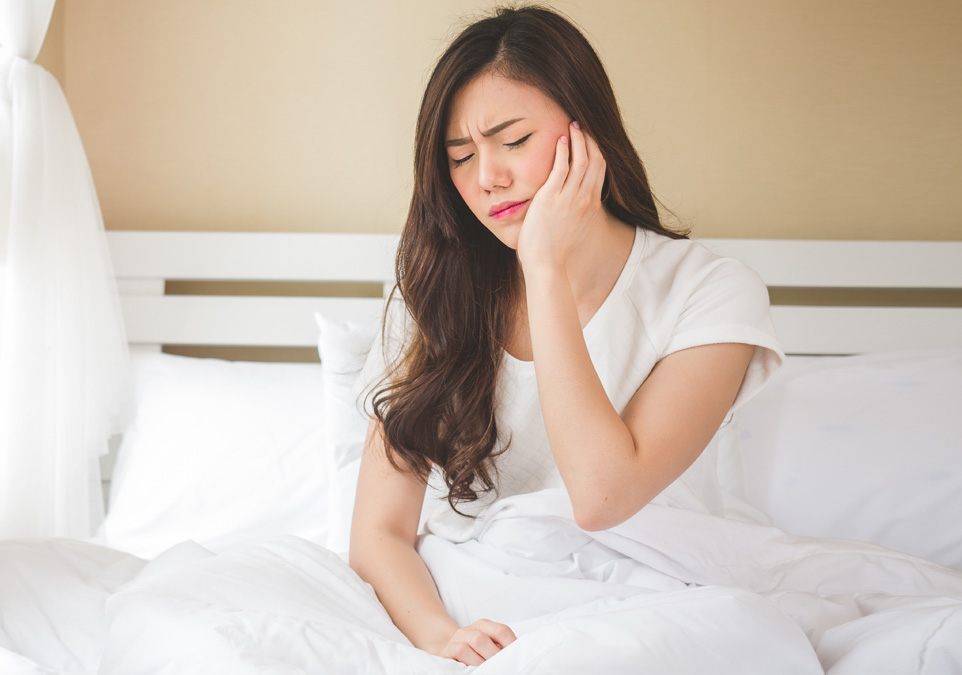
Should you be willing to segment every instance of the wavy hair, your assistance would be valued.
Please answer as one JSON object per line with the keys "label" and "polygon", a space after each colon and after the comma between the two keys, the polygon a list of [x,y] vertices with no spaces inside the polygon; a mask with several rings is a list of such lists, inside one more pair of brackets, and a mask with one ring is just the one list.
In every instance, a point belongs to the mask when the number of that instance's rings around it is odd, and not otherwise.
{"label": "wavy hair", "polygon": [[425,480],[434,464],[442,469],[451,506],[475,500],[496,485],[495,455],[507,448],[507,441],[500,444],[496,418],[496,380],[521,295],[521,277],[516,252],[500,242],[469,210],[451,181],[444,141],[449,108],[458,91],[481,74],[493,73],[535,87],[551,98],[596,140],[608,165],[602,193],[606,210],[624,223],[679,238],[686,236],[663,227],[641,160],[628,137],[607,74],[591,45],[573,24],[553,11],[536,5],[502,9],[462,30],[440,57],[425,88],[416,127],[414,190],[396,258],[396,289],[413,324],[399,358],[373,395],[374,414],[382,425],[388,459],[396,469],[406,468]]}

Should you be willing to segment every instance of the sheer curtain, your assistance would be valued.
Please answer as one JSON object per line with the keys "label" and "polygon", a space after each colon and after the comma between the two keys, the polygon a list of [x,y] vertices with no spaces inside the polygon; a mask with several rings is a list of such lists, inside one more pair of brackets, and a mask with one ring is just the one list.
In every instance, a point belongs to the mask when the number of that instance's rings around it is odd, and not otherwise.
{"label": "sheer curtain", "polygon": [[127,352],[122,320],[99,206],[86,157],[67,102],[55,78],[34,62],[45,37],[55,0],[0,0],[0,537],[88,536],[103,513],[98,457],[106,451],[107,439],[122,423]]}

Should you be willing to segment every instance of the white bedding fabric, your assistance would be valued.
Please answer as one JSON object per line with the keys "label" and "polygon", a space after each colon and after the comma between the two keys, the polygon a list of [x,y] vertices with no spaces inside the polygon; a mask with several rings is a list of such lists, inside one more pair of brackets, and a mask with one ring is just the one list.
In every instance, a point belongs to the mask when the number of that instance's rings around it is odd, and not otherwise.
{"label": "white bedding fabric", "polygon": [[291,533],[324,543],[329,515],[328,502],[317,496],[329,493],[331,471],[325,449],[330,418],[324,398],[327,382],[321,365],[306,363],[264,363],[195,358],[160,353],[136,354],[132,371],[136,413],[122,440],[111,485],[110,509],[97,538],[99,543],[149,559],[188,537],[216,551],[279,533]]}
{"label": "white bedding fabric", "polygon": [[746,497],[772,519],[771,523],[793,533],[855,539],[876,543],[955,567],[962,567],[962,416],[962,349],[893,352],[844,357],[791,358],[759,395],[737,411]]}
{"label": "white bedding fabric", "polygon": [[[652,504],[614,530],[589,534],[575,527],[564,491],[551,490],[497,501],[476,524],[472,538],[458,545],[429,534],[420,541],[420,552],[432,570],[449,611],[461,623],[484,617],[509,623],[520,638],[473,673],[802,672],[962,672],[962,573],[909,555],[858,542],[792,536],[772,528]],[[371,590],[336,555],[306,540],[288,535],[214,554],[189,541],[174,547],[147,565],[132,556],[77,542],[6,542],[0,545],[0,673],[77,672],[132,675],[139,673],[452,673],[472,670],[413,648],[394,626]]]}

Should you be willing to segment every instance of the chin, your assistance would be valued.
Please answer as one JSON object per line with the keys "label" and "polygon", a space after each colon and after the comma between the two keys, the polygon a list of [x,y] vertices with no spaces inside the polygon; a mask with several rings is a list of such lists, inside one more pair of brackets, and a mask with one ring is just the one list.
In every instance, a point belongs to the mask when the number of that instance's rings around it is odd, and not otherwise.
{"label": "chin", "polygon": [[499,226],[494,228],[488,227],[489,231],[504,245],[511,249],[516,251],[518,247],[520,224],[518,225],[507,225]]}

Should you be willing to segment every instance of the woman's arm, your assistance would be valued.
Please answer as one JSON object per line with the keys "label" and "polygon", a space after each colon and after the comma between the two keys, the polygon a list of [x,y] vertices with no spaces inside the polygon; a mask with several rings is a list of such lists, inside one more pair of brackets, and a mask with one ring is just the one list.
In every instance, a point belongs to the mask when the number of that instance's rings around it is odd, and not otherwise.
{"label": "woman's arm", "polygon": [[605,164],[597,145],[573,123],[570,140],[560,139],[552,172],[532,203],[519,236],[519,255],[524,273],[529,327],[539,394],[550,445],[580,526],[590,530],[606,529],[632,516],[683,472],[704,449],[724,419],[739,390],[754,349],[746,344],[710,344],[673,353],[659,362],[619,417],[607,396],[590,359],[569,278],[568,260],[597,226]]}
{"label": "woman's arm", "polygon": [[619,417],[607,397],[589,356],[570,289],[565,280],[546,276],[533,283],[526,278],[531,338],[540,400],[550,445],[571,500],[578,525],[589,530],[608,529],[632,516],[686,470],[711,440],[734,401],[755,348],[745,344],[719,344],[690,348],[672,354],[660,360]]}
{"label": "woman's arm", "polygon": [[360,577],[371,584],[395,624],[416,647],[434,654],[457,660],[468,665],[478,665],[515,639],[510,629],[502,624],[482,620],[460,628],[445,610],[432,577],[415,549],[418,525],[426,488],[425,482],[413,474],[396,470],[386,458],[383,435],[378,423],[372,419],[367,436],[359,477],[351,531],[350,564]]}

